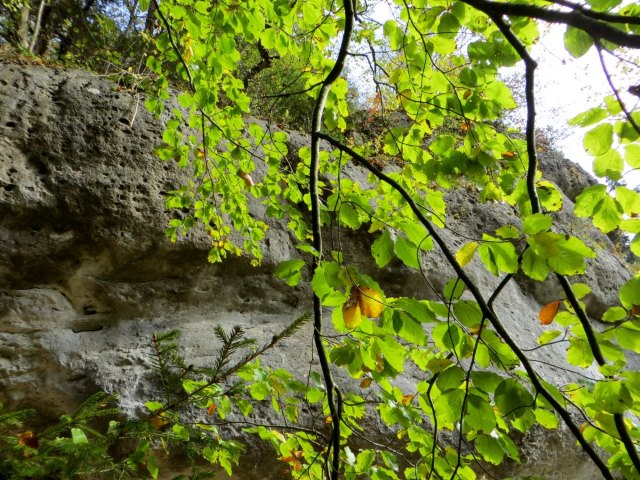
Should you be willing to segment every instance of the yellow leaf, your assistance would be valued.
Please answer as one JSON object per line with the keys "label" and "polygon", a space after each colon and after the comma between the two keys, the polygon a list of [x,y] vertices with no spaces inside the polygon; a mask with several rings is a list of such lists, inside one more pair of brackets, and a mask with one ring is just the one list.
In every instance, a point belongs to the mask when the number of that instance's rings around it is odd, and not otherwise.
{"label": "yellow leaf", "polygon": [[546,305],[542,307],[539,313],[539,320],[542,325],[548,325],[553,322],[553,320],[558,312],[560,305],[562,302],[560,299],[555,301],[551,302]]}
{"label": "yellow leaf", "polygon": [[465,244],[457,251],[455,255],[457,262],[463,267],[469,263],[472,259],[479,245],[476,241]]}
{"label": "yellow leaf", "polygon": [[367,287],[358,287],[360,292],[359,299],[360,309],[362,314],[369,318],[376,318],[380,316],[384,308],[384,304],[382,302],[382,298],[380,293],[374,289]]}
{"label": "yellow leaf", "polygon": [[356,288],[355,291],[343,305],[342,308],[343,319],[346,326],[350,329],[356,328],[362,321],[360,304],[358,300],[358,296]]}

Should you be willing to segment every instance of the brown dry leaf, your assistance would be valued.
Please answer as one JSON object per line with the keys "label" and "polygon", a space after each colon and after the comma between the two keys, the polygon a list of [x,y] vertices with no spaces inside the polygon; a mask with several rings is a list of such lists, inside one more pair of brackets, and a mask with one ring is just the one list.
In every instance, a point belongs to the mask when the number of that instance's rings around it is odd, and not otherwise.
{"label": "brown dry leaf", "polygon": [[209,415],[213,415],[216,409],[216,407],[215,403],[212,402],[208,407],[207,410],[207,414]]}
{"label": "brown dry leaf", "polygon": [[240,175],[244,182],[246,187],[249,188],[255,185],[254,181],[251,176],[247,173],[245,172],[241,172]]}
{"label": "brown dry leaf", "polygon": [[548,325],[552,323],[557,313],[562,302],[560,299],[555,301],[551,302],[546,305],[542,307],[539,313],[539,320],[542,325]]}
{"label": "brown dry leaf", "polygon": [[157,430],[159,430],[169,423],[169,420],[164,417],[160,416],[154,416],[150,418],[150,422],[153,427]]}
{"label": "brown dry leaf", "polygon": [[381,295],[377,290],[367,287],[357,287],[360,291],[359,299],[360,309],[362,314],[369,318],[375,318],[379,317],[384,309],[384,306]]}
{"label": "brown dry leaf", "polygon": [[630,311],[630,315],[635,316],[640,316],[640,305],[633,305]]}

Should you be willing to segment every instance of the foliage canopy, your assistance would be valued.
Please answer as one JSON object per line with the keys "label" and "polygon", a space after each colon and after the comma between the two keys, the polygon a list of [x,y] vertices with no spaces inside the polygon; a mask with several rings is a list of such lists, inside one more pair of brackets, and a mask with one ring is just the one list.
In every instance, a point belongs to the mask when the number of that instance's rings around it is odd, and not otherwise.
{"label": "foliage canopy", "polygon": [[[304,384],[285,371],[271,371],[249,358],[237,371],[253,401],[268,400],[291,424],[298,424],[300,403],[314,404],[331,427],[329,435],[302,425],[290,432],[259,426],[250,429],[272,445],[295,478],[474,478],[481,463],[498,464],[520,456],[512,435],[537,425],[553,430],[563,421],[605,478],[639,478],[640,374],[626,365],[640,353],[640,277],[631,278],[619,291],[619,303],[597,318],[586,317],[584,299],[591,287],[575,281],[598,253],[588,240],[561,232],[552,213],[563,208],[561,192],[538,172],[535,117],[535,62],[530,54],[543,22],[565,24],[564,48],[576,58],[595,48],[611,83],[604,58],[611,56],[630,62],[640,45],[640,4],[608,0],[570,1],[397,0],[387,21],[372,19],[367,2],[314,0],[253,0],[218,2],[174,0],[140,2],[156,18],[155,27],[148,32],[154,51],[145,61],[154,81],[147,108],[160,115],[174,83],[185,86],[177,98],[184,110],[172,110],[158,157],[193,169],[193,181],[169,194],[167,205],[190,213],[172,221],[167,234],[173,241],[193,227],[205,228],[213,240],[209,260],[216,263],[231,255],[246,255],[260,263],[267,222],[248,211],[251,197],[261,201],[268,216],[284,220],[298,240],[302,258],[281,263],[275,275],[293,287],[307,270],[312,280],[314,337],[321,373]],[[495,302],[509,302],[500,293],[517,273],[539,282],[558,280],[564,298],[550,299],[537,320],[547,327],[538,340],[541,349],[554,342],[566,345],[566,363],[595,373],[587,381],[555,386],[543,377],[494,309]],[[409,269],[420,271],[424,252],[439,248],[456,274],[433,299],[386,296],[377,281],[345,262],[341,251],[326,251],[322,237],[329,228],[363,230],[372,236],[371,257],[380,269],[396,259]],[[612,82],[612,94],[573,119],[572,124],[587,128],[583,147],[594,159],[594,172],[610,182],[619,182],[626,168],[640,169],[640,113],[629,108]],[[448,213],[443,191],[461,186],[477,192],[482,201],[509,203],[522,221],[517,225],[504,225],[454,249],[442,239]],[[575,216],[588,218],[604,233],[620,230],[631,236],[630,251],[640,256],[640,192],[619,184],[587,187],[576,199]],[[283,113],[294,97],[293,109],[307,104],[310,145],[289,153],[286,133],[255,121],[248,115],[270,104]],[[517,107],[509,88],[499,77],[500,68],[523,64],[527,117],[524,135],[516,135],[498,123],[505,110]],[[227,415],[232,409],[248,415],[251,409],[239,392],[218,391],[210,381],[185,379],[182,387],[189,396],[204,385],[211,390],[206,400],[193,398],[194,405]],[[353,452],[348,445],[351,436],[362,436],[360,420],[372,414],[393,429],[398,439],[388,447],[374,444]],[[366,60],[363,76],[376,92],[364,120],[353,111],[356,86],[344,73],[357,58]],[[500,282],[487,293],[464,270],[475,256]],[[403,391],[392,382],[410,366],[423,372],[413,391]],[[331,376],[338,367],[360,382],[358,390],[341,391]],[[369,172],[368,184],[360,184],[342,175],[347,163],[355,163]],[[231,470],[230,457],[209,444],[204,458]],[[324,335],[323,309],[332,308],[331,321],[338,337]],[[150,412],[168,412],[171,401],[148,404]],[[166,418],[176,435],[184,435],[179,417]],[[443,439],[443,431],[458,432],[457,440],[449,445]],[[262,85],[251,85],[261,74],[272,80]],[[368,136],[352,136],[353,129],[368,132]],[[305,118],[300,109],[288,120]]]}

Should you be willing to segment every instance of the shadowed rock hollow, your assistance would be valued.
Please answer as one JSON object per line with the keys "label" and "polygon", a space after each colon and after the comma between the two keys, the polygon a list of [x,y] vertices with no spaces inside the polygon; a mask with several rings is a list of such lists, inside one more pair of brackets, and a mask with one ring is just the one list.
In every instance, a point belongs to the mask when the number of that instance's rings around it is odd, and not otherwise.
{"label": "shadowed rock hollow", "polygon": [[[155,397],[149,362],[151,334],[169,329],[180,329],[189,361],[205,365],[217,347],[212,327],[240,325],[261,344],[268,343],[274,334],[311,307],[307,283],[292,289],[272,276],[277,262],[298,256],[293,240],[283,225],[269,220],[264,263],[255,269],[242,257],[217,266],[205,262],[211,240],[196,231],[172,245],[163,234],[170,215],[163,206],[163,192],[172,190],[188,177],[174,165],[158,161],[152,152],[161,141],[163,124],[148,114],[139,95],[119,90],[112,82],[85,72],[0,64],[0,334],[0,400],[10,409],[33,405],[52,417],[71,410],[97,388],[119,393],[121,406],[128,415],[144,412],[143,403]],[[527,433],[522,466],[508,465],[510,475],[544,475],[550,478],[601,478],[563,430]],[[534,346],[542,328],[536,320],[540,306],[560,297],[557,286],[550,282],[541,284],[521,279],[508,285],[495,309],[523,349]],[[594,292],[587,298],[588,312],[596,319],[608,306],[617,303],[616,291],[629,275],[611,252],[609,239],[570,219],[571,202],[565,197],[565,210],[557,215],[566,233],[589,231],[599,258],[591,263],[585,277]],[[465,242],[464,238],[493,230],[504,223],[519,223],[508,205],[478,203],[466,191],[448,193],[449,229],[442,233],[454,250]],[[308,374],[312,345],[309,327],[298,336],[284,341],[262,359],[265,364],[290,368],[302,378]],[[432,297],[425,278],[395,263],[385,271],[373,273],[390,295],[411,293],[426,298]],[[542,159],[546,175],[572,197],[593,180],[569,161],[551,154]],[[282,478],[281,468],[269,474],[259,467],[261,459],[274,457],[268,446],[253,439],[236,478]],[[441,254],[434,252],[424,256],[426,279],[438,289],[453,275]],[[368,272],[375,272],[368,250],[368,239],[351,233],[346,258]],[[486,293],[498,282],[476,259],[466,268]],[[540,370],[551,383],[571,379],[565,371],[541,364]],[[542,351],[540,360],[561,364],[562,347],[550,347]],[[307,142],[301,134],[290,133],[291,152]],[[407,376],[398,381],[409,388],[413,380]],[[363,174],[354,168],[350,173],[356,179]],[[384,427],[372,425],[382,436]]]}

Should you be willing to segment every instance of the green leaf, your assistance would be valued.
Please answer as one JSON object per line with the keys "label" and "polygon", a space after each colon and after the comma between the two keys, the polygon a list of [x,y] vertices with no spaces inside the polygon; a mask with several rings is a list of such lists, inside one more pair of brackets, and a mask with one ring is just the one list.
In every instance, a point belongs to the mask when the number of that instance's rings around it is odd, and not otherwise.
{"label": "green leaf", "polygon": [[522,416],[526,411],[534,405],[534,398],[528,390],[520,383],[513,379],[508,378],[502,381],[495,390],[495,399],[496,407],[505,415],[515,418]]}
{"label": "green leaf", "polygon": [[596,407],[609,413],[616,414],[621,414],[633,406],[633,399],[626,385],[620,381],[612,380],[598,382],[595,386],[593,393]]}
{"label": "green leaf", "polygon": [[322,262],[316,269],[312,282],[312,288],[314,292],[320,299],[325,306],[341,306],[346,300],[346,294],[336,288],[345,287],[339,276],[340,272],[340,268],[337,262]]}
{"label": "green leaf", "polygon": [[587,0],[587,2],[594,10],[603,12],[611,10],[620,4],[623,0]]}
{"label": "green leaf", "polygon": [[575,337],[569,338],[570,345],[567,351],[567,361],[571,364],[579,367],[586,368],[590,367],[594,360],[593,354],[587,342]]}
{"label": "green leaf", "polygon": [[483,237],[484,242],[479,246],[479,256],[485,265],[494,275],[498,276],[500,272],[509,273],[516,273],[518,266],[518,257],[514,245],[509,242],[501,241],[485,234]]}
{"label": "green leaf", "polygon": [[547,263],[546,259],[536,254],[533,249],[530,248],[525,251],[523,255],[521,267],[523,272],[529,277],[538,281],[545,281],[551,270]]}
{"label": "green leaf", "polygon": [[550,216],[540,213],[536,213],[538,214],[533,214],[526,217],[523,222],[523,230],[525,234],[529,235],[533,235],[539,233],[539,232],[548,230],[553,224],[553,220]]}
{"label": "green leaf", "polygon": [[444,293],[444,298],[447,302],[459,299],[465,290],[465,286],[464,282],[460,279],[456,277],[448,281],[444,288],[443,295]]}
{"label": "green leaf", "polygon": [[495,230],[496,235],[504,239],[516,239],[520,237],[520,233],[517,227],[510,225],[505,225]]}
{"label": "green leaf", "polygon": [[621,302],[623,306],[629,310],[635,305],[640,305],[640,278],[632,278],[625,283],[621,288],[619,292],[619,297]]}
{"label": "green leaf", "polygon": [[148,455],[146,459],[146,463],[147,469],[152,478],[155,480],[158,478],[159,470],[158,462],[157,462],[156,458],[152,455]]}
{"label": "green leaf", "polygon": [[72,440],[74,444],[81,444],[88,443],[88,439],[86,435],[82,429],[78,428],[71,428],[71,430]]}
{"label": "green leaf", "polygon": [[624,169],[624,162],[619,152],[614,149],[610,149],[603,154],[596,157],[593,163],[593,169],[595,174],[600,177],[607,177],[612,180],[618,180],[622,177],[622,173]]}
{"label": "green leaf", "polygon": [[618,200],[606,195],[596,206],[594,215],[593,216],[593,224],[604,233],[610,232],[617,229],[622,219],[623,209]]}
{"label": "green leaf", "polygon": [[563,201],[561,192],[558,189],[554,184],[548,181],[539,181],[536,186],[537,191],[541,204],[549,212],[558,211],[562,208]]}
{"label": "green leaf", "polygon": [[616,306],[608,308],[602,316],[602,321],[611,323],[612,322],[617,322],[625,319],[629,316],[628,311],[621,307]]}
{"label": "green leaf", "polygon": [[339,214],[339,218],[342,223],[347,226],[354,230],[356,230],[362,225],[362,221],[360,220],[358,212],[351,203],[342,203],[340,207]]}
{"label": "green leaf", "polygon": [[377,265],[381,268],[387,265],[391,261],[394,256],[394,242],[389,231],[385,230],[372,244],[371,251]]}
{"label": "green leaf", "polygon": [[569,26],[568,26],[564,36],[564,44],[565,48],[574,58],[578,58],[582,56],[590,49],[593,44],[593,38],[587,33],[582,30]]}
{"label": "green leaf", "polygon": [[399,236],[396,241],[394,248],[395,253],[398,258],[407,266],[416,269],[420,269],[419,256],[418,249],[416,245],[404,237],[403,236]]}
{"label": "green leaf", "polygon": [[585,188],[576,198],[574,214],[579,217],[588,217],[593,215],[596,205],[604,198],[608,195],[606,185],[598,184]]}
{"label": "green leaf", "polygon": [[623,186],[619,186],[615,188],[616,197],[616,201],[619,203],[623,210],[627,215],[640,214],[640,193],[636,191]]}
{"label": "green leaf", "polygon": [[497,439],[487,435],[479,435],[475,441],[476,450],[481,454],[485,461],[495,465],[498,465],[502,463],[505,453]]}
{"label": "green leaf", "polygon": [[151,402],[146,402],[145,405],[150,412],[153,412],[162,409],[164,405],[162,403],[155,401],[149,401]]}
{"label": "green leaf", "polygon": [[583,144],[586,152],[593,156],[599,156],[608,152],[611,148],[613,141],[613,126],[609,123],[604,123],[593,128],[586,133],[583,140]]}
{"label": "green leaf", "polygon": [[548,330],[544,332],[538,337],[537,342],[540,345],[545,345],[549,343],[554,340],[562,334],[562,332],[558,330]]}
{"label": "green leaf", "polygon": [[569,125],[575,126],[586,127],[596,123],[608,117],[608,111],[601,107],[595,107],[579,114],[568,121]]}
{"label": "green leaf", "polygon": [[189,441],[190,436],[189,433],[188,429],[184,426],[179,424],[175,424],[172,428],[173,433],[175,434],[178,439],[185,441]]}
{"label": "green leaf", "polygon": [[625,147],[625,160],[631,168],[640,168],[640,145],[636,144],[630,144]]}
{"label": "green leaf", "polygon": [[302,272],[302,268],[305,266],[305,262],[300,259],[294,259],[281,262],[277,267],[275,273],[276,278],[283,280],[288,286],[294,286],[298,284],[300,280]]}
{"label": "green leaf", "polygon": [[555,429],[559,426],[559,421],[556,415],[551,411],[544,409],[540,408],[536,408],[534,412],[536,421],[543,427],[547,429]]}

